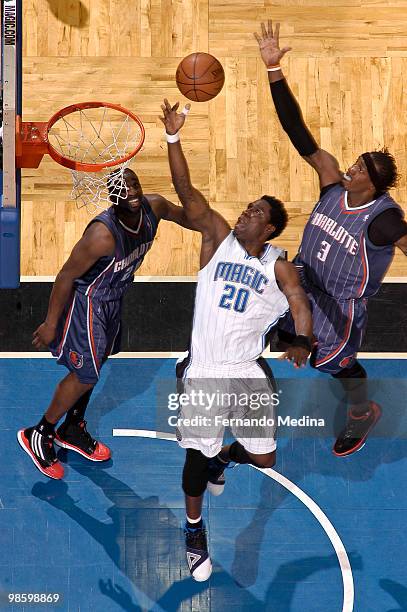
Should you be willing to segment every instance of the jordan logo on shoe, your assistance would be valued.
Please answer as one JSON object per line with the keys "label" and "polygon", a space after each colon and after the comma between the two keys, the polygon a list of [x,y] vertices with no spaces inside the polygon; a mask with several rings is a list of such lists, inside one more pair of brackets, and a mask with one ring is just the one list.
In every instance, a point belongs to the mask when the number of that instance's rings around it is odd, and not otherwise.
{"label": "jordan logo on shoe", "polygon": [[190,571],[194,565],[201,559],[201,555],[196,554],[189,552],[187,552],[187,560]]}

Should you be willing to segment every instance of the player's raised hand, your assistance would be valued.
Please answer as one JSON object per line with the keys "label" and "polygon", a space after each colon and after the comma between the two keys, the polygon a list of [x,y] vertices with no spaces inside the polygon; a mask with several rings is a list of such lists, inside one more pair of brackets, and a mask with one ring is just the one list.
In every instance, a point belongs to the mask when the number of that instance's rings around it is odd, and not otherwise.
{"label": "player's raised hand", "polygon": [[164,98],[164,102],[161,106],[164,115],[159,117],[163,123],[165,127],[167,134],[174,134],[178,132],[184,125],[186,116],[190,109],[190,104],[186,104],[182,111],[178,113],[177,111],[179,107],[179,102],[171,106],[168,100]]}
{"label": "player's raised hand", "polygon": [[258,43],[262,59],[267,67],[278,65],[281,59],[287,52],[291,50],[291,47],[284,47],[280,50],[279,41],[279,37],[280,23],[276,23],[273,31],[272,19],[267,21],[267,27],[262,21],[261,26],[261,34],[253,33]]}
{"label": "player's raised hand", "polygon": [[310,351],[300,346],[291,346],[287,348],[286,352],[281,355],[278,359],[281,360],[287,360],[292,363],[295,368],[304,367],[310,354]]}
{"label": "player's raised hand", "polygon": [[45,322],[44,322],[34,331],[32,343],[36,349],[41,349],[39,348],[47,347],[52,341],[55,337],[56,333],[56,328],[52,326]]}

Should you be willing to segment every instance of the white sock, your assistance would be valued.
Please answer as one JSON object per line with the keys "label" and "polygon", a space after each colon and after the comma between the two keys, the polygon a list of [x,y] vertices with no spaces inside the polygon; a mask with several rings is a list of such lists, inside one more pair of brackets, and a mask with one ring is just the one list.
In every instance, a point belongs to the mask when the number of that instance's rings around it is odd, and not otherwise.
{"label": "white sock", "polygon": [[201,515],[196,519],[192,519],[188,517],[188,514],[186,517],[188,523],[193,524],[199,523],[201,521],[202,517]]}

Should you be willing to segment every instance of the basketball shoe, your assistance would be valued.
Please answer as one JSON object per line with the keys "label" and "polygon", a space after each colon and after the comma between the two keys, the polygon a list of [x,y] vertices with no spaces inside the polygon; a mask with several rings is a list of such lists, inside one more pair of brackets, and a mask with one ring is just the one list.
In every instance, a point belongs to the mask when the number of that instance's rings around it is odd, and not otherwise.
{"label": "basketball shoe", "polygon": [[86,428],[86,421],[83,420],[77,423],[65,422],[57,429],[55,437],[55,443],[59,446],[76,452],[80,454],[84,457],[92,461],[105,461],[111,458],[111,454],[110,449],[102,443],[92,438]]}
{"label": "basketball shoe", "polygon": [[223,493],[225,485],[225,481],[224,470],[228,467],[229,463],[224,462],[222,463],[216,456],[208,460],[208,470],[209,476],[207,485],[207,489],[212,495],[217,496],[221,495]]}
{"label": "basketball shoe", "polygon": [[31,458],[38,470],[48,477],[55,479],[61,479],[65,473],[62,465],[57,459],[54,446],[54,435],[44,435],[37,430],[34,426],[26,429],[18,431],[17,438],[20,445],[23,449]]}
{"label": "basketball shoe", "polygon": [[184,531],[186,548],[186,555],[189,568],[192,577],[199,582],[207,580],[210,576],[212,572],[212,564],[208,553],[206,531],[204,528],[193,529],[186,527]]}
{"label": "basketball shoe", "polygon": [[370,400],[367,412],[360,416],[353,415],[351,409],[349,410],[347,423],[335,442],[333,449],[333,453],[337,456],[347,456],[361,449],[366,442],[367,437],[372,428],[376,425],[381,416],[381,409],[379,405]]}

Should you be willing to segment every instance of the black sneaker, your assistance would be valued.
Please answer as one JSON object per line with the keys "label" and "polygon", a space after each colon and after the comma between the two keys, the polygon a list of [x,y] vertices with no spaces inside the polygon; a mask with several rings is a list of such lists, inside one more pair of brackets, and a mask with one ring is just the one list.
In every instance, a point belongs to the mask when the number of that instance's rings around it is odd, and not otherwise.
{"label": "black sneaker", "polygon": [[350,410],[348,420],[345,427],[338,437],[333,448],[333,454],[340,457],[349,455],[361,449],[366,442],[367,437],[372,428],[376,425],[381,416],[381,409],[379,405],[370,400],[368,410],[365,415],[359,416],[354,416]]}
{"label": "black sneaker", "polygon": [[223,493],[225,485],[225,481],[224,470],[228,467],[229,463],[225,463],[221,466],[219,466],[220,462],[216,457],[209,459],[208,464],[209,479],[208,480],[207,489],[212,495],[217,496],[221,495]]}
{"label": "black sneaker", "polygon": [[57,459],[54,446],[54,435],[42,435],[34,426],[23,430],[18,431],[17,438],[20,445],[23,449],[31,458],[38,470],[48,477],[55,479],[61,479],[65,473],[62,465]]}
{"label": "black sneaker", "polygon": [[200,582],[209,579],[212,572],[212,564],[208,553],[206,531],[204,528],[196,529],[185,528],[184,532],[185,536],[186,554],[188,564],[191,575],[195,580]]}
{"label": "black sneaker", "polygon": [[78,423],[68,423],[64,422],[57,430],[55,438],[55,443],[64,448],[72,450],[93,461],[104,461],[110,459],[111,455],[110,449],[102,443],[92,438],[86,428],[86,421],[83,420]]}

